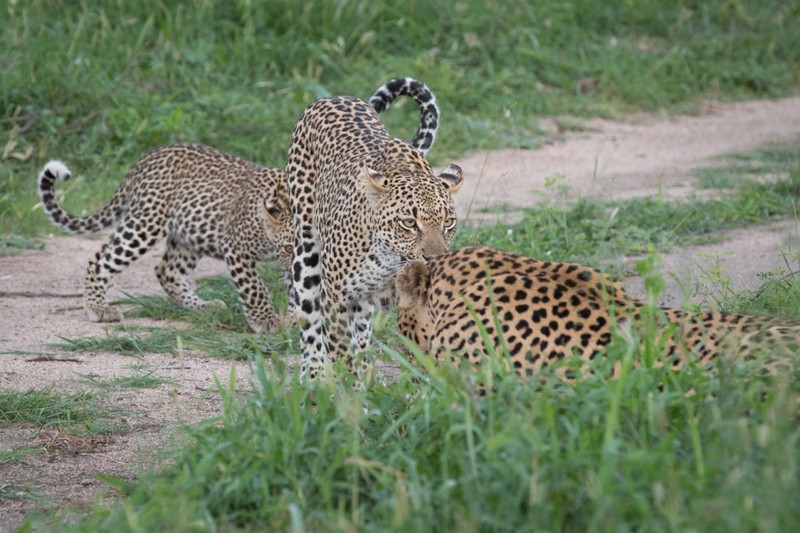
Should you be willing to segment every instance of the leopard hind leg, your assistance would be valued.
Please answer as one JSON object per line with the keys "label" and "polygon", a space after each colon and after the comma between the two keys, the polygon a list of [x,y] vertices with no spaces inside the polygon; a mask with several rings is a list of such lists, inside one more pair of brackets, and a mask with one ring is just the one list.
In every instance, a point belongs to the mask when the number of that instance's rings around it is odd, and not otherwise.
{"label": "leopard hind leg", "polygon": [[90,261],[86,273],[84,289],[84,307],[89,320],[95,322],[113,322],[122,320],[122,313],[117,309],[110,306],[107,299],[107,289],[111,279],[140,257],[161,238],[163,227],[163,217],[148,216],[147,220],[129,211],[106,242]]}

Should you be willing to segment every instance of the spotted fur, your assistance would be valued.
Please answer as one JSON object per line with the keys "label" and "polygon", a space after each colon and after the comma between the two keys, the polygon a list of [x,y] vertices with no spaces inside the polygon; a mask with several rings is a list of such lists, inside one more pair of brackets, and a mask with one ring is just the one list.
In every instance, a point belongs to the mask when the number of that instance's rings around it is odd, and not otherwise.
{"label": "spotted fur", "polygon": [[[452,164],[437,176],[422,155],[433,140],[434,123],[421,120],[422,126],[411,144],[390,137],[371,106],[357,98],[338,97],[319,100],[308,107],[297,122],[288,156],[287,172],[294,219],[295,243],[293,262],[293,289],[303,348],[301,374],[303,378],[315,379],[329,361],[344,356],[347,365],[361,376],[365,361],[356,362],[354,356],[367,346],[371,337],[370,315],[375,306],[385,307],[393,301],[393,285],[396,274],[410,260],[428,258],[446,251],[456,229],[456,220],[452,196],[463,183],[461,169]],[[418,102],[431,92],[412,79],[390,83],[386,87],[418,86]],[[430,94],[430,109],[436,109]]]}
{"label": "spotted fur", "polygon": [[[288,275],[291,263],[293,234],[287,182],[282,170],[265,167],[209,147],[196,144],[176,144],[159,148],[140,159],[130,170],[109,203],[94,215],[83,217],[72,216],[62,208],[54,192],[54,181],[70,179],[71,173],[59,160],[47,163],[38,178],[38,191],[46,212],[56,225],[75,233],[92,233],[117,225],[109,239],[90,261],[85,278],[84,304],[89,320],[101,322],[119,321],[122,317],[120,311],[108,304],[106,293],[110,280],[163,238],[167,237],[167,247],[162,260],[156,268],[156,275],[167,294],[184,308],[197,309],[223,306],[222,301],[205,301],[196,296],[188,278],[201,257],[208,256],[224,260],[237,288],[251,330],[257,332],[277,328],[279,323],[266,287],[256,272],[256,263],[280,258]],[[420,91],[417,83],[391,83],[378,89],[372,100],[383,111],[400,95],[410,95],[421,108],[420,129],[415,145],[423,153],[433,141],[438,123],[438,111],[431,96]]]}
{"label": "spotted fur", "polygon": [[[641,322],[643,303],[628,296],[621,284],[596,270],[579,264],[542,261],[485,247],[458,249],[425,262],[412,262],[398,277],[396,283],[399,299],[398,330],[438,359],[463,358],[473,365],[480,365],[494,347],[501,353],[504,342],[510,356],[509,365],[520,375],[530,377],[554,362],[575,355],[589,361],[596,359],[617,332],[630,336],[632,327]],[[709,367],[721,354],[733,361],[750,360],[762,351],[770,355],[800,355],[800,323],[761,317],[713,312],[691,313],[672,308],[663,308],[662,332],[665,336],[663,358],[655,362],[656,367],[666,364],[678,370],[690,361]],[[494,346],[484,346],[475,316],[486,330]],[[565,369],[562,378],[573,379],[573,374]],[[582,372],[590,371],[589,365],[584,365]],[[770,358],[767,365],[778,361]]]}

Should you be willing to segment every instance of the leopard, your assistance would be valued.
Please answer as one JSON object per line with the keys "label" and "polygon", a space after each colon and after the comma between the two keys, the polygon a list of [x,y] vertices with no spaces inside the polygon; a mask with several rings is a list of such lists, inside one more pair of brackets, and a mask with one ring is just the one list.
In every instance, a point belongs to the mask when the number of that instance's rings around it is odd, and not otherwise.
{"label": "leopard", "polygon": [[[439,361],[447,361],[476,370],[498,353],[505,368],[526,379],[541,377],[548,367],[562,383],[573,382],[581,376],[595,375],[596,363],[615,337],[641,343],[634,333],[643,326],[645,301],[631,297],[620,282],[594,268],[578,263],[536,260],[522,255],[481,246],[457,249],[428,260],[410,262],[396,278],[398,301],[397,332]],[[721,362],[751,364],[763,372],[776,373],[800,356],[800,321],[714,311],[692,311],[670,307],[656,307],[659,338],[663,343],[662,354],[652,365],[679,370],[691,364],[705,370],[713,370]],[[618,360],[612,364],[611,377],[617,375],[621,367]]]}
{"label": "leopard", "polygon": [[[108,203],[96,213],[88,216],[75,216],[64,210],[54,190],[55,180],[70,180],[71,170],[59,160],[49,161],[38,176],[38,193],[44,210],[55,225],[75,234],[95,233],[116,225],[106,241],[90,260],[85,274],[83,302],[87,318],[94,322],[117,322],[123,318],[122,312],[107,301],[107,288],[112,279],[166,237],[166,249],[154,272],[167,295],[181,307],[193,310],[222,308],[226,305],[220,300],[203,300],[195,293],[190,277],[200,259],[207,256],[224,261],[233,280],[250,331],[256,333],[275,330],[287,325],[275,311],[269,291],[257,272],[257,263],[278,259],[285,273],[287,290],[291,288],[289,278],[293,246],[292,212],[288,194],[288,185],[283,169],[267,167],[205,145],[193,143],[178,143],[157,148],[144,156],[131,167]],[[382,113],[401,95],[411,96],[420,106],[420,129],[410,145],[424,155],[434,142],[438,123],[438,108],[432,95],[402,77],[380,86],[370,100],[370,106]],[[291,308],[285,317],[289,323],[294,312]]]}
{"label": "leopard", "polygon": [[[406,141],[391,137],[379,119],[374,107],[355,97],[335,96],[317,100],[306,108],[297,121],[288,154],[286,169],[295,235],[292,268],[293,293],[302,349],[299,379],[310,385],[330,375],[331,364],[340,359],[355,377],[354,388],[364,388],[372,365],[363,354],[372,338],[371,316],[375,309],[388,309],[394,305],[394,278],[408,261],[433,257],[448,250],[458,226],[453,196],[463,184],[462,168],[452,163],[436,174],[420,151]],[[417,94],[430,94],[429,105],[433,105],[433,97],[426,85],[412,80],[405,80]],[[434,124],[426,122],[414,138],[430,139]]]}

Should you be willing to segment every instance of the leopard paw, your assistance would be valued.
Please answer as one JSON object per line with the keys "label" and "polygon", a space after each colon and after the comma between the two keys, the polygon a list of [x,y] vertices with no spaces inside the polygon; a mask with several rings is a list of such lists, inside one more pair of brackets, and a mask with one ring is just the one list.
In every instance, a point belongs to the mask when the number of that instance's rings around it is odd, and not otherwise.
{"label": "leopard paw", "polygon": [[223,301],[218,299],[203,301],[202,308],[206,310],[211,310],[224,309],[228,306]]}
{"label": "leopard paw", "polygon": [[86,307],[86,314],[88,319],[93,322],[117,322],[121,321],[123,316],[121,312],[117,309],[106,305],[101,307]]}
{"label": "leopard paw", "polygon": [[281,322],[276,315],[272,314],[265,319],[256,321],[257,320],[248,319],[248,327],[251,332],[257,334],[277,330],[281,328]]}

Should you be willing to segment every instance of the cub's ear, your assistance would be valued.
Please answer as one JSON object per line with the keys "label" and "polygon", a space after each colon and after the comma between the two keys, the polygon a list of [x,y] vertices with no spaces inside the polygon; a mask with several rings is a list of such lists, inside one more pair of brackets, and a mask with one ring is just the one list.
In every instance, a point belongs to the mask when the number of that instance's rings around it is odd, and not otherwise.
{"label": "cub's ear", "polygon": [[397,278],[395,284],[399,302],[398,304],[400,308],[410,308],[422,304],[427,297],[428,286],[429,282],[429,270],[427,264],[421,261],[415,261],[408,264],[403,270]]}
{"label": "cub's ear", "polygon": [[462,169],[457,165],[451,164],[441,172],[438,176],[445,184],[452,193],[457,192],[463,184],[463,176]]}
{"label": "cub's ear", "polygon": [[386,178],[381,173],[370,168],[365,163],[361,167],[361,171],[368,191],[374,192],[380,194],[387,192],[386,183]]}
{"label": "cub's ear", "polygon": [[275,198],[271,200],[264,199],[265,214],[268,221],[273,224],[278,225],[280,224],[280,214],[288,212],[290,208],[287,202],[282,198]]}

